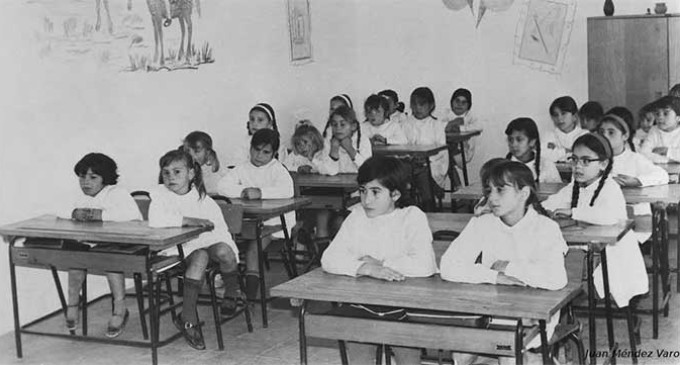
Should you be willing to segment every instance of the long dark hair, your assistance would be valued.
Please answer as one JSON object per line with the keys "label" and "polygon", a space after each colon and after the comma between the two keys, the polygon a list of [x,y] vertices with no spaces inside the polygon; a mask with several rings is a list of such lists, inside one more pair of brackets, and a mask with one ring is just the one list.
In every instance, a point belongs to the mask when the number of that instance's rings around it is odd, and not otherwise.
{"label": "long dark hair", "polygon": [[482,185],[489,186],[501,186],[510,185],[515,186],[518,190],[529,186],[530,194],[526,202],[526,206],[530,205],[541,215],[548,216],[538,197],[536,189],[536,184],[532,171],[524,164],[519,162],[503,160],[504,161],[493,164],[486,176],[486,180]]}
{"label": "long dark hair", "polygon": [[[533,119],[525,117],[517,118],[511,121],[506,128],[505,133],[509,137],[513,131],[516,131],[524,133],[530,141],[535,139],[535,152],[536,150],[534,161],[536,174],[535,181],[538,182],[540,178],[540,173],[541,143],[538,129],[536,124]],[[512,153],[508,153],[505,158],[509,159],[512,157]]]}
{"label": "long dark hair", "polygon": [[159,184],[163,183],[162,169],[172,163],[172,162],[179,161],[183,162],[188,169],[194,169],[194,178],[190,181],[199,194],[199,198],[202,199],[206,196],[206,191],[202,176],[200,165],[193,159],[189,153],[180,149],[176,150],[171,150],[162,156],[159,161],[160,171],[158,180]]}
{"label": "long dark hair", "polygon": [[374,180],[378,180],[378,182],[390,191],[398,191],[402,194],[395,204],[398,208],[402,208],[412,204],[410,197],[410,181],[411,173],[408,165],[396,158],[376,155],[369,158],[360,166],[358,170],[357,181],[360,186]]}
{"label": "long dark hair", "polygon": [[[589,204],[591,206],[593,206],[595,201],[599,195],[601,190],[613,167],[613,155],[611,146],[606,138],[598,134],[589,133],[577,138],[572,147],[572,151],[577,146],[583,146],[591,150],[596,153],[599,159],[605,160],[609,161],[599,180],[597,188]],[[579,196],[581,185],[574,181],[572,193],[571,208],[575,208],[578,203]]]}

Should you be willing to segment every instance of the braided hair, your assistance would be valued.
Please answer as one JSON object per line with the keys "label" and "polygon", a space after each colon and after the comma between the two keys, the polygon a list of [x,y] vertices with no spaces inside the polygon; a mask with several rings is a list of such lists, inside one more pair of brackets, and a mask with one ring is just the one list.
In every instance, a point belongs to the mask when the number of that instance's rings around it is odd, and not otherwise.
{"label": "braided hair", "polygon": [[533,174],[529,168],[524,164],[520,162],[506,160],[501,162],[496,162],[492,164],[484,182],[483,185],[488,186],[498,186],[511,185],[519,190],[525,187],[529,187],[530,193],[525,206],[531,205],[538,213],[547,217],[549,216],[547,212],[540,202],[536,190],[536,183],[534,179]]}
{"label": "braided hair", "polygon": [[[526,117],[518,118],[511,121],[506,128],[505,133],[508,137],[515,131],[524,133],[530,141],[535,140],[535,155],[534,162],[536,174],[535,181],[540,182],[541,148],[541,144],[539,132],[536,124],[533,119]],[[508,159],[512,158],[512,153],[508,153],[506,157]]]}
{"label": "braided hair", "polygon": [[361,133],[360,124],[357,119],[354,110],[346,106],[340,106],[331,113],[327,122],[326,129],[323,134],[324,138],[327,136],[327,130],[331,123],[334,116],[338,116],[342,118],[346,121],[355,125],[356,126],[357,140],[357,144],[356,149],[359,150],[361,141]]}
{"label": "braided hair", "polygon": [[[591,150],[597,154],[599,159],[607,159],[607,166],[601,174],[596,190],[589,204],[592,208],[603,187],[606,180],[611,172],[613,165],[613,154],[611,146],[608,140],[599,134],[589,133],[578,138],[574,143],[572,147],[572,151],[577,146],[583,146]],[[577,207],[581,185],[574,180],[572,192],[571,208]]]}

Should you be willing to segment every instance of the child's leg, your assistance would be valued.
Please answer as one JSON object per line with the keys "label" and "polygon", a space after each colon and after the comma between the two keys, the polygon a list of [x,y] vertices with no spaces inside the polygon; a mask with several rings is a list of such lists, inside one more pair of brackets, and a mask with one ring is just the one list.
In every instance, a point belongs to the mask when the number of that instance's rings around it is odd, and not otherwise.
{"label": "child's leg", "polygon": [[[257,245],[257,241],[252,239],[249,243],[246,253],[246,266],[247,270],[246,275],[246,295],[248,299],[254,299],[257,297],[257,293],[259,289],[259,280],[260,276],[259,271],[259,259]],[[272,239],[270,235],[262,238],[262,251],[270,244]]]}
{"label": "child's leg", "polygon": [[238,288],[237,278],[236,276],[237,260],[236,255],[230,246],[225,243],[221,242],[208,247],[208,252],[210,260],[219,263],[220,271],[225,288],[224,296],[234,296]]}
{"label": "child's leg", "polygon": [[421,350],[417,348],[404,347],[392,346],[391,348],[395,356],[396,364],[403,365],[417,364],[421,364]]}
{"label": "child's leg", "polygon": [[187,268],[185,272],[183,291],[183,305],[182,318],[184,321],[195,325],[198,324],[198,319],[196,309],[198,297],[202,284],[204,273],[208,263],[209,257],[207,251],[203,249],[200,249],[193,252],[186,258]]}
{"label": "child's leg", "polygon": [[67,320],[71,320],[76,321],[78,317],[78,313],[80,297],[80,293],[82,288],[83,282],[85,278],[86,272],[85,270],[69,270],[68,275],[68,304],[66,316]]}
{"label": "child's leg", "polygon": [[377,345],[364,343],[354,342],[347,342],[348,352],[349,365],[362,364],[371,364],[375,363],[377,347]]}
{"label": "child's leg", "polygon": [[413,177],[414,178],[413,182],[416,188],[417,192],[421,199],[421,206],[423,210],[427,212],[434,211],[434,193],[432,190],[431,179],[432,179],[427,169],[423,167],[419,167],[415,169]]}
{"label": "child's leg", "polygon": [[112,294],[114,307],[113,308],[113,314],[109,322],[109,325],[115,327],[120,327],[123,321],[126,310],[125,300],[124,275],[120,273],[107,273],[107,277],[110,289]]}
{"label": "child's leg", "polygon": [[319,238],[329,237],[329,222],[332,212],[329,210],[319,210],[316,216],[316,237]]}

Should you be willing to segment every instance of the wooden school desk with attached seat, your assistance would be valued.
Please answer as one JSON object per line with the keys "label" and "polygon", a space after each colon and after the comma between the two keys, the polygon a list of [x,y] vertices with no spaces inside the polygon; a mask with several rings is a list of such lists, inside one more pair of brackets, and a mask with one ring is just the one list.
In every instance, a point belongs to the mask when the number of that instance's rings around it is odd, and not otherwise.
{"label": "wooden school desk with attached seat", "polygon": [[454,152],[456,148],[460,151],[462,164],[461,169],[463,173],[464,184],[465,186],[469,185],[468,173],[467,168],[467,163],[466,159],[464,142],[468,141],[472,137],[480,135],[482,132],[482,130],[468,130],[470,131],[448,132],[446,134],[446,141],[449,148],[449,163],[453,163]]}
{"label": "wooden school desk with attached seat", "polygon": [[[159,251],[189,241],[210,228],[202,227],[150,228],[147,222],[138,221],[122,222],[78,222],[49,215],[39,217],[0,227],[0,234],[9,239],[10,274],[17,356],[22,358],[21,333],[45,335],[67,339],[151,348],[153,365],[157,364],[157,348],[166,344],[182,335],[178,333],[162,341],[159,340],[160,298],[160,283],[157,279],[162,270],[179,262],[179,257],[167,257],[155,255]],[[149,342],[112,339],[35,331],[29,328],[33,325],[66,311],[64,295],[56,271],[61,270],[65,271],[73,268],[86,270],[90,273],[121,272],[128,276],[136,274],[145,274],[147,278],[148,298],[151,338]],[[53,273],[62,307],[63,308],[28,324],[20,326],[15,266],[50,269]],[[24,237],[29,238],[60,240],[68,240],[91,243],[107,243],[107,250],[98,250],[97,245],[87,250],[73,250],[63,245],[54,245],[54,247],[17,245],[17,240]],[[120,250],[111,250],[112,245],[120,246]]]}
{"label": "wooden school desk with attached seat", "polygon": [[359,199],[352,199],[350,194],[358,189],[357,177],[357,173],[344,173],[331,176],[316,174],[307,174],[291,173],[294,182],[295,190],[295,196],[303,196],[311,199],[311,203],[304,209],[320,209],[343,210],[357,202]]}

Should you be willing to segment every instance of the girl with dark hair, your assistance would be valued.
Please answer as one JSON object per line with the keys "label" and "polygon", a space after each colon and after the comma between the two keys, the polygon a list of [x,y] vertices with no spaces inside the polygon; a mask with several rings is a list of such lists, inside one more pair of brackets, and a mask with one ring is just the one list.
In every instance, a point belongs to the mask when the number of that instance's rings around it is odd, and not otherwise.
{"label": "girl with dark hair", "polygon": [[[188,344],[195,349],[204,350],[205,346],[196,310],[198,296],[203,283],[205,269],[210,261],[218,262],[225,285],[230,279],[235,282],[231,285],[232,291],[225,290],[225,296],[236,295],[235,272],[238,261],[238,249],[230,234],[221,210],[215,201],[207,195],[202,180],[200,165],[185,150],[172,150],[162,156],[159,162],[160,169],[159,176],[160,185],[150,191],[151,201],[149,209],[149,227],[208,226],[214,228],[210,231],[202,233],[196,238],[182,245],[186,266],[184,276],[182,313],[177,318],[175,324],[181,331]],[[174,246],[159,253],[165,255],[179,255],[178,249]]]}
{"label": "girl with dark hair", "polygon": [[217,190],[217,184],[225,176],[225,170],[220,168],[220,163],[216,152],[213,148],[213,141],[209,134],[201,131],[193,131],[185,137],[182,148],[190,154],[201,167],[203,181],[207,192],[213,195]]}
{"label": "girl with dark hair", "polygon": [[[417,207],[408,205],[408,196],[410,172],[407,166],[396,158],[377,156],[367,159],[359,169],[357,180],[362,203],[354,208],[323,255],[321,261],[323,270],[332,274],[354,276],[368,276],[387,281],[400,281],[408,277],[427,277],[436,273],[437,269],[432,242],[432,235],[425,214]],[[351,364],[370,364],[375,360],[376,345],[351,342],[348,351]],[[404,347],[392,346],[398,364],[409,364],[420,363],[420,349]],[[368,313],[375,312],[368,306],[358,306]]]}
{"label": "girl with dark hair", "polygon": [[404,112],[405,108],[405,104],[399,100],[398,94],[393,90],[387,89],[379,92],[378,95],[387,99],[389,107],[389,119],[400,124],[404,123],[407,119],[407,114]]}
{"label": "girl with dark hair", "polygon": [[[480,121],[472,111],[472,94],[468,89],[460,88],[453,91],[450,101],[450,111],[446,117],[442,120],[446,126],[445,132],[455,132],[475,130],[481,130],[482,128]],[[470,162],[474,156],[476,141],[476,137],[473,137],[464,142],[465,149],[466,163]],[[461,154],[457,152],[454,156],[454,162],[457,167],[462,166]]]}
{"label": "girl with dark hair", "polygon": [[327,124],[331,133],[324,134],[325,139],[324,148],[323,169],[331,175],[339,173],[353,173],[358,171],[359,166],[368,158],[372,156],[372,147],[370,142],[366,136],[362,134],[359,123],[353,110],[346,106],[340,106],[331,113]]}
{"label": "girl with dark hair", "polygon": [[366,100],[364,104],[364,110],[366,121],[362,123],[361,128],[365,134],[370,140],[373,145],[400,144],[407,144],[407,138],[401,126],[398,121],[391,120],[389,117],[389,103],[387,98],[372,93]]}
{"label": "girl with dark hair", "polygon": [[[598,225],[611,225],[627,219],[626,203],[619,184],[610,176],[614,164],[612,148],[608,140],[601,135],[589,133],[578,138],[573,144],[573,154],[569,160],[572,165],[572,182],[557,193],[549,197],[543,204],[555,217],[566,217],[576,220]],[[645,267],[635,234],[631,231],[615,244],[606,247],[611,295],[620,307],[627,306],[631,297],[648,292],[648,281]],[[595,285],[600,296],[604,296],[601,270],[601,266],[594,271]]]}
{"label": "girl with dark hair", "polygon": [[506,158],[510,160],[520,162],[524,164],[532,171],[536,182],[562,182],[559,172],[553,161],[545,158],[541,159],[541,143],[538,129],[534,121],[530,118],[518,118],[511,121],[505,130],[509,151]]}
{"label": "girl with dark hair", "polygon": [[[236,147],[229,161],[230,167],[250,161],[250,141],[255,132],[262,129],[270,129],[278,132],[276,115],[273,107],[267,103],[258,103],[250,109],[248,116],[250,117],[246,123],[247,131],[247,136],[237,139]],[[284,159],[287,153],[287,148],[282,144],[277,151],[277,159]]]}
{"label": "girl with dark hair", "polygon": [[589,132],[582,129],[579,122],[578,109],[577,105],[574,99],[568,96],[563,96],[554,100],[549,107],[549,112],[555,127],[553,130],[545,135],[543,150],[543,155],[548,159],[554,162],[561,161],[565,161],[568,156],[571,152],[571,148],[575,140],[579,137]]}

